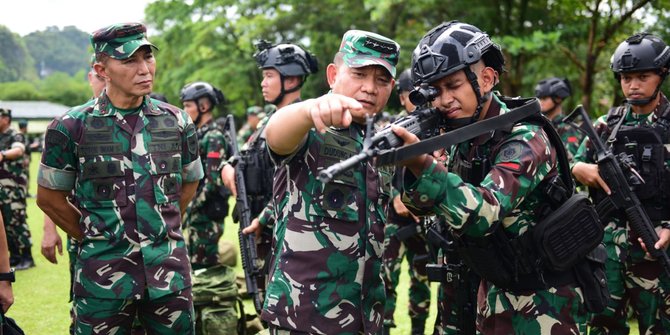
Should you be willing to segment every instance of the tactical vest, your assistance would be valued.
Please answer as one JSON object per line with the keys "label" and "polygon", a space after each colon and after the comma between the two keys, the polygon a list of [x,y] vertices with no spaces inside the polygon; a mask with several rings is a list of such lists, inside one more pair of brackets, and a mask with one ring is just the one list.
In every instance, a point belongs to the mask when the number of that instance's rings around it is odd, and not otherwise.
{"label": "tactical vest", "polygon": [[275,167],[269,155],[265,137],[263,133],[265,126],[257,131],[258,135],[249,145],[248,149],[243,151],[241,154],[244,161],[244,171],[246,187],[252,217],[258,216],[272,198],[273,184],[273,178]]}
{"label": "tactical vest", "polygon": [[[522,121],[542,126],[556,152],[559,165],[559,174],[543,181],[539,186],[548,197],[547,202],[534,211],[540,222],[548,223],[545,219],[553,220],[547,224],[537,223],[520,236],[509,236],[500,221],[490,235],[482,237],[455,236],[460,254],[467,265],[482,277],[500,287],[514,291],[533,290],[574,283],[575,279],[570,270],[571,266],[585,256],[602,238],[602,231],[595,212],[586,197],[573,197],[574,185],[569,173],[567,155],[560,137],[549,121],[543,117],[536,117]],[[468,183],[479,185],[492,168],[490,155],[495,152],[511,129],[504,129],[493,132],[489,141],[494,141],[489,151],[484,152],[478,147],[471,148],[468,152],[476,152],[475,157],[461,157],[454,161],[452,171],[460,175]],[[570,240],[579,235],[595,240],[588,243],[574,243]],[[561,217],[565,219],[566,233],[556,229]],[[587,223],[583,235],[581,231],[582,223]],[[511,101],[502,100],[509,106]],[[546,249],[546,243],[552,246]]]}
{"label": "tactical vest", "polygon": [[670,153],[666,147],[670,142],[670,104],[668,104],[657,121],[650,125],[646,124],[633,126],[623,125],[626,107],[611,108],[607,115],[608,135],[608,143],[615,155],[624,154],[633,167],[639,174],[642,180],[631,178],[631,184],[651,220],[657,221],[670,219],[670,168],[666,163],[670,158]]}
{"label": "tactical vest", "polygon": [[[124,163],[126,155],[130,150],[129,143],[123,143],[114,137],[115,118],[90,116],[85,119],[78,147],[77,153],[80,164],[80,175],[78,179],[77,196],[83,207],[110,207],[123,206],[127,204],[129,184],[135,183],[132,169],[127,169]],[[177,200],[181,187],[181,139],[177,118],[169,113],[161,115],[145,115],[149,121],[147,129],[151,138],[150,142],[146,144],[151,168],[152,180],[161,191],[154,191],[156,203],[163,203]]]}

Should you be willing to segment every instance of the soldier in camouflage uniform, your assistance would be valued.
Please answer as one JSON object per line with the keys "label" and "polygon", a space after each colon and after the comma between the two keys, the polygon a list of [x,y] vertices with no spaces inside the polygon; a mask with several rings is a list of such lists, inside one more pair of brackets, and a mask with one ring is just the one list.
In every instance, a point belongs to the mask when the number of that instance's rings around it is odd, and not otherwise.
{"label": "soldier in camouflage uniform", "polygon": [[[446,149],[450,152],[449,170],[425,153],[402,162],[406,167],[403,199],[412,210],[424,214],[437,214],[458,239],[464,256],[491,255],[490,259],[483,257],[471,260],[471,268],[486,269],[487,265],[516,264],[539,264],[532,259],[536,252],[522,253],[507,248],[513,240],[528,238],[529,228],[541,220],[535,210],[549,200],[543,184],[558,174],[557,150],[539,125],[522,122],[509,129],[483,135]],[[438,90],[439,94],[433,102],[433,106],[442,112],[449,126],[456,128],[507,113],[506,99],[492,93],[505,63],[501,50],[478,28],[465,23],[451,21],[437,26],[424,36],[414,51],[412,62],[413,76],[416,84],[429,84]],[[585,311],[581,289],[577,288],[569,270],[559,274],[543,267],[500,268],[512,273],[510,283],[491,277],[491,273],[479,284],[477,330],[483,334],[580,334],[585,332]],[[406,143],[417,143],[419,139],[401,127],[395,131]],[[480,175],[476,173],[474,161],[479,161],[484,167]],[[492,280],[509,285],[504,287],[493,284]]]}
{"label": "soldier in camouflage uniform", "polygon": [[[402,202],[400,196],[402,185],[402,169],[397,168],[394,175],[392,199],[388,209],[388,220],[385,227],[384,253],[383,258],[385,280],[386,298],[384,322],[384,331],[388,332],[390,328],[395,327],[394,318],[397,295],[396,288],[399,282],[401,263],[405,257],[408,263],[410,280],[408,312],[412,323],[412,334],[423,334],[430,304],[430,285],[426,276],[425,267],[428,260],[427,242],[418,218],[411,214]],[[396,87],[405,115],[412,112],[415,108],[408,97],[409,93],[413,88],[410,70],[408,69],[400,74],[396,83]]]}
{"label": "soldier in camouflage uniform", "polygon": [[[64,231],[79,241],[80,247],[75,266],[74,302],[76,313],[75,334],[128,334],[136,314],[148,333],[173,334],[193,334],[193,308],[189,259],[181,231],[181,215],[194,195],[198,182],[204,175],[199,156],[196,129],[188,115],[176,107],[150,98],[155,70],[154,47],[145,37],[146,27],[138,22],[108,26],[93,33],[91,42],[96,54],[95,70],[106,82],[106,88],[100,96],[67,112],[49,125],[45,138],[45,148],[38,176],[37,205]],[[74,189],[76,209],[67,198]]]}
{"label": "soldier in camouflage uniform", "polygon": [[379,172],[369,161],[325,184],[315,178],[319,170],[361,151],[366,127],[366,116],[373,116],[382,110],[393,89],[399,47],[396,42],[380,35],[353,29],[345,33],[334,62],[327,66],[327,78],[332,90],[326,95],[287,106],[277,111],[268,123],[266,130],[268,147],[278,167],[275,177],[272,205],[278,219],[274,228],[269,282],[262,317],[270,326],[270,334],[306,333],[319,334],[376,334],[381,331],[384,311],[384,292],[382,262],[385,210],[390,194],[385,193]]}
{"label": "soldier in camouflage uniform", "polygon": [[262,108],[258,106],[249,106],[246,111],[246,121],[244,125],[239,129],[238,134],[237,141],[239,146],[243,146],[249,139],[256,130],[261,119],[265,118],[265,115]]}
{"label": "soldier in camouflage uniform", "polygon": [[219,166],[229,155],[229,150],[226,143],[223,132],[214,121],[212,114],[214,108],[224,102],[224,97],[222,92],[207,82],[194,82],[183,87],[180,94],[180,99],[184,107],[196,126],[199,143],[199,149],[205,172],[205,177],[200,181],[196,195],[186,211],[184,226],[188,233],[187,245],[193,270],[210,267],[219,263],[218,242],[223,233],[224,225],[224,220],[228,213],[228,201],[229,195],[223,186],[219,171]]}
{"label": "soldier in camouflage uniform", "polygon": [[584,137],[577,129],[565,122],[562,108],[562,104],[571,94],[571,87],[567,79],[552,77],[540,81],[535,88],[535,95],[540,101],[542,112],[552,122],[562,139],[570,160],[572,160]]}
{"label": "soldier in camouflage uniform", "polygon": [[25,138],[23,134],[10,127],[12,119],[11,110],[7,109],[0,109],[0,199],[2,214],[6,227],[7,239],[10,252],[10,264],[18,270],[23,270],[35,266],[31,251],[32,242],[31,235],[26,219],[26,201],[27,183],[23,159],[25,150]]}
{"label": "soldier in camouflage uniform", "polygon": [[[655,246],[645,246],[667,249],[670,239],[670,169],[670,153],[668,147],[670,135],[670,103],[665,95],[659,91],[670,66],[670,48],[659,37],[648,34],[635,34],[619,44],[611,59],[611,68],[627,100],[623,105],[610,109],[608,113],[598,118],[593,126],[606,144],[612,145],[613,154],[626,153],[635,162],[638,172],[646,182],[635,187],[636,193],[653,223],[660,238]],[[670,330],[670,279],[662,269],[662,263],[646,254],[640,240],[623,219],[609,219],[606,223],[603,242],[607,250],[606,272],[610,293],[610,301],[605,311],[594,316],[590,323],[590,334],[628,334],[630,329],[627,320],[628,310],[631,306],[638,321],[639,334],[668,334]],[[589,138],[583,141],[575,158],[572,172],[577,181],[590,187],[591,196],[598,200],[610,193],[609,188],[599,174]],[[650,142],[644,133],[657,133],[663,142]],[[614,217],[622,218],[624,214],[618,214]]]}

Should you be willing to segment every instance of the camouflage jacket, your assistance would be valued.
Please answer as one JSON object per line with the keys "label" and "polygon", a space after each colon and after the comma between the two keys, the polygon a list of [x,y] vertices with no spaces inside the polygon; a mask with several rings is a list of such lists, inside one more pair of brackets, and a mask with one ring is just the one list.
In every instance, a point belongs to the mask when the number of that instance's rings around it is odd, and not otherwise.
{"label": "camouflage jacket", "polygon": [[198,190],[193,200],[189,206],[188,210],[192,212],[197,212],[205,205],[205,201],[211,193],[221,192],[224,186],[221,177],[220,170],[221,162],[226,160],[230,153],[229,149],[222,130],[216,126],[215,120],[210,120],[208,123],[197,129],[200,155],[205,174],[199,185]]}
{"label": "camouflage jacket", "polygon": [[563,115],[558,115],[552,122],[559,135],[560,135],[568,156],[569,161],[572,161],[577,152],[582,141],[584,137],[584,135],[565,121]]}
{"label": "camouflage jacket", "polygon": [[273,200],[277,221],[274,228],[270,277],[262,319],[282,328],[317,334],[376,334],[380,329],[383,317],[384,293],[381,264],[384,235],[384,207],[388,202],[389,193],[383,193],[379,174],[371,163],[362,164],[325,184],[316,179],[317,171],[361,151],[363,138],[361,127],[355,124],[348,129],[330,130],[323,135],[311,129],[304,145],[290,157],[273,157],[278,164],[274,185]]}
{"label": "camouflage jacket", "polygon": [[[435,161],[425,168],[422,174],[414,180],[411,173],[406,173],[404,202],[410,207],[423,212],[433,213],[443,216],[450,227],[459,234],[464,234],[474,237],[480,237],[490,234],[498,224],[502,224],[508,236],[518,236],[527,231],[530,226],[538,222],[535,210],[548,199],[540,186],[541,182],[556,175],[558,171],[556,155],[545,132],[539,126],[526,123],[518,123],[510,131],[496,132],[497,136],[486,134],[453,147],[450,151],[449,168],[456,173],[448,172],[442,164]],[[474,184],[468,182],[463,172],[476,157],[487,158],[492,166],[482,177],[481,182]],[[497,116],[508,111],[507,107],[495,96],[485,118]]]}
{"label": "camouflage jacket", "polygon": [[179,202],[182,183],[198,181],[204,176],[199,156],[195,127],[186,113],[171,105],[146,97],[135,115],[137,121],[133,129],[126,120],[128,112],[113,107],[104,92],[100,97],[72,109],[52,122],[48,127],[44,152],[38,176],[38,184],[49,189],[68,191],[73,189],[81,216],[79,223],[84,234],[74,272],[74,295],[113,299],[139,299],[147,293],[153,299],[189,287],[191,283],[189,262],[182,233]]}
{"label": "camouflage jacket", "polygon": [[[11,180],[11,183],[24,184],[26,183],[26,170],[24,167],[23,156],[14,160],[3,160],[0,164],[0,179],[7,179]],[[19,147],[25,151],[26,150],[24,134],[12,128],[8,128],[5,132],[0,133],[0,150],[7,150]]]}

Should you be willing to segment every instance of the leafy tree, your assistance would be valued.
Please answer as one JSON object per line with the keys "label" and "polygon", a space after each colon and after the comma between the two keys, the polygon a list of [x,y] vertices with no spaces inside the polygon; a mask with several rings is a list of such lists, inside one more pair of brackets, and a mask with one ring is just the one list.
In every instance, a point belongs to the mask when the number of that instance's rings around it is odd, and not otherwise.
{"label": "leafy tree", "polygon": [[0,25],[0,82],[4,82],[36,79],[35,72],[32,68],[32,60],[23,42],[17,34],[13,33],[3,25]]}
{"label": "leafy tree", "polygon": [[61,30],[57,27],[49,27],[45,30],[31,33],[23,37],[32,56],[35,60],[36,69],[41,77],[45,77],[54,72],[62,72],[74,75],[79,71],[88,67],[88,61],[90,60],[89,43],[89,34],[79,30],[75,27],[71,26],[67,26]]}
{"label": "leafy tree", "polygon": [[22,81],[18,81],[16,82],[12,82],[0,83],[0,100],[13,100],[24,101],[39,100],[43,100],[43,97],[32,82]]}

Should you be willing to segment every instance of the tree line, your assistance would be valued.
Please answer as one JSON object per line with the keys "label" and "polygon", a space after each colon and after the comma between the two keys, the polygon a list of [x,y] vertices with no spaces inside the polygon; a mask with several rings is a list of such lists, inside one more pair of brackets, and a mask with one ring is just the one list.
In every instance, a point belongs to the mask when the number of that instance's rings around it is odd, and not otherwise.
{"label": "tree line", "polygon": [[[342,34],[351,28],[374,31],[394,39],[401,45],[400,70],[410,67],[412,50],[429,29],[443,21],[457,20],[470,23],[489,33],[494,41],[502,46],[507,61],[505,73],[498,88],[504,95],[530,96],[537,81],[550,76],[565,77],[572,83],[573,94],[567,105],[583,104],[592,115],[604,114],[610,104],[617,103],[621,95],[609,69],[609,59],[616,46],[628,36],[641,31],[654,32],[670,44],[670,0],[488,0],[470,1],[448,0],[281,0],[198,0],[187,2],[172,0],[159,0],[149,4],[145,10],[145,23],[149,26],[150,40],[159,47],[155,91],[165,94],[172,103],[178,104],[178,92],[186,83],[199,80],[207,81],[220,88],[226,96],[228,110],[241,115],[247,106],[263,104],[259,83],[261,78],[252,55],[255,51],[254,43],[262,39],[275,43],[288,41],[302,45],[319,58],[320,71],[309,78],[303,91],[304,98],[320,95],[328,90],[324,70],[337,50]],[[83,41],[69,28],[59,31],[50,30],[12,42],[7,42],[7,31],[0,26],[0,100],[8,82],[34,83],[40,81],[38,69],[49,57],[58,58],[46,64],[63,73],[59,81],[70,75],[79,81],[86,77],[66,69],[80,61],[80,71],[87,69],[90,46],[81,47],[81,53],[63,49],[61,54],[47,50],[60,47],[47,44],[40,50],[31,50],[29,46],[37,45],[36,39],[55,33],[62,35],[67,29],[72,46]],[[388,110],[399,110],[397,99],[391,98]],[[69,105],[82,103],[71,95]],[[6,49],[7,43],[13,43],[20,48]],[[7,52],[18,53],[7,61]],[[48,89],[42,85],[37,92]]]}

